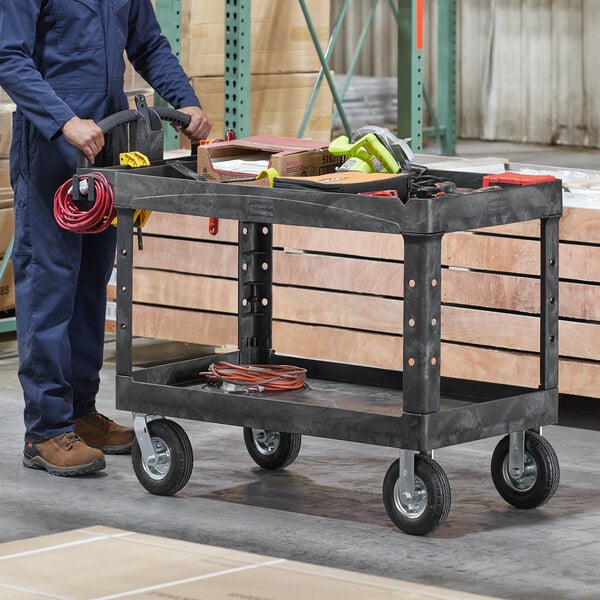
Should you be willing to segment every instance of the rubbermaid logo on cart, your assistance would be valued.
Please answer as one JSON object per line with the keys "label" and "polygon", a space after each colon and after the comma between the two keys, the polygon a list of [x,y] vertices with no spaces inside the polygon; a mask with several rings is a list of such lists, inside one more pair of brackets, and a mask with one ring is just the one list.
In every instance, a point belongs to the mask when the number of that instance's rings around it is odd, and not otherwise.
{"label": "rubbermaid logo on cart", "polygon": [[509,210],[508,201],[505,199],[495,199],[488,201],[487,206],[488,214],[496,215],[501,214],[508,214]]}
{"label": "rubbermaid logo on cart", "polygon": [[267,216],[272,217],[274,213],[274,205],[272,201],[251,201],[249,204],[249,215],[254,216]]}

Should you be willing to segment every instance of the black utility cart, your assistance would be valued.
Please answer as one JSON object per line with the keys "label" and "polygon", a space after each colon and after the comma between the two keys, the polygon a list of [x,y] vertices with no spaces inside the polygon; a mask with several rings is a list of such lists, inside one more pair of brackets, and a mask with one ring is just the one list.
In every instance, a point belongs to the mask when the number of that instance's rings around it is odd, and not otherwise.
{"label": "black utility cart", "polygon": [[[558,421],[558,225],[563,206],[560,181],[525,186],[511,185],[477,192],[407,200],[314,191],[284,190],[200,181],[195,172],[195,158],[155,160],[151,166],[133,169],[101,168],[113,188],[118,217],[116,342],[117,346],[116,402],[119,409],[133,411],[137,439],[133,452],[133,468],[142,485],[153,494],[172,495],[183,487],[191,475],[193,457],[190,442],[182,428],[167,416],[242,426],[246,445],[253,459],[264,469],[288,467],[298,455],[302,434],[399,448],[399,455],[383,478],[383,499],[387,514],[399,529],[411,534],[427,534],[446,520],[450,506],[450,487],[445,473],[432,456],[435,448],[506,434],[492,454],[491,479],[502,497],[517,508],[533,508],[546,502],[558,488],[559,468],[555,452],[541,433],[541,427]],[[271,344],[272,312],[272,233],[279,224],[399,234],[404,240],[404,315],[403,354],[395,371],[277,355]],[[441,242],[445,233],[536,219],[541,221],[540,385],[534,389],[440,377],[441,317]],[[132,368],[132,288],[134,211],[139,209],[231,219],[239,221],[238,310],[239,351],[145,368]],[[305,389],[280,392],[225,391],[208,385],[201,373],[218,360],[238,364],[294,364],[308,369]],[[462,188],[482,188],[482,174],[436,172]],[[138,130],[154,126],[136,110],[112,119],[105,131],[124,123],[135,123]],[[162,113],[162,119],[173,120],[171,114]],[[97,169],[79,169],[84,174]]]}

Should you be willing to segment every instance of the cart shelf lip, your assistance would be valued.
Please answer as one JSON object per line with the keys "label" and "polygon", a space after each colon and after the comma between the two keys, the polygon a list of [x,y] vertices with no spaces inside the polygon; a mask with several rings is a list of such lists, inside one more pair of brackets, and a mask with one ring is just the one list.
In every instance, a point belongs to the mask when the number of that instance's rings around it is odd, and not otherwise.
{"label": "cart shelf lip", "polygon": [[[556,389],[538,390],[485,383],[481,385],[482,394],[476,401],[471,397],[442,395],[440,411],[428,414],[410,414],[402,411],[402,388],[378,386],[311,378],[307,380],[308,388],[300,391],[272,392],[239,392],[229,393],[208,386],[202,378],[190,379],[189,372],[204,369],[215,357],[184,361],[180,381],[174,381],[169,366],[158,366],[134,370],[132,376],[117,375],[117,409],[247,427],[252,427],[423,451],[555,423],[558,417],[558,393]],[[457,380],[449,380],[450,388],[454,394],[461,386]],[[376,376],[380,370],[362,367],[361,380],[370,370]],[[322,363],[329,366],[337,366],[349,373],[347,364]]]}
{"label": "cart shelf lip", "polygon": [[[105,174],[114,190],[117,211],[142,209],[162,212],[220,218],[241,221],[402,234],[425,234],[451,232],[529,220],[550,218],[562,214],[562,192],[560,180],[528,186],[510,186],[499,189],[492,188],[467,194],[448,194],[441,197],[419,199],[414,198],[403,204],[401,198],[361,196],[352,194],[253,187],[234,184],[199,181],[178,176],[168,175],[168,165],[127,170],[111,168],[97,169]],[[480,187],[483,175],[448,171],[435,171],[462,187]]]}

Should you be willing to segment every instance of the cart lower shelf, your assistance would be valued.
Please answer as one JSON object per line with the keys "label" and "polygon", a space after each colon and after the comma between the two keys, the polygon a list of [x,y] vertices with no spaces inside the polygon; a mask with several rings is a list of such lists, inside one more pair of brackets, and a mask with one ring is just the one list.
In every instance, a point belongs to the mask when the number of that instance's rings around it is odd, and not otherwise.
{"label": "cart lower shelf", "polygon": [[241,392],[227,393],[218,388],[210,387],[197,375],[213,361],[238,362],[238,352],[136,370],[131,377],[117,376],[117,408],[137,412],[249,427],[258,427],[328,438],[352,441],[419,451],[425,451],[511,432],[537,428],[558,421],[558,394],[556,389],[538,390],[443,378],[440,407],[437,412],[425,414],[403,412],[402,373],[378,369],[278,356],[276,362],[304,366],[310,375],[305,390],[278,392]]}
{"label": "cart lower shelf", "polygon": [[[222,360],[235,363],[239,358],[238,352],[134,370],[132,376],[117,375],[117,408],[133,412],[136,437],[133,452],[133,464],[137,477],[147,490],[157,495],[172,495],[181,489],[191,477],[193,461],[192,447],[182,426],[164,417],[171,417],[242,426],[247,450],[258,465],[266,469],[282,469],[292,464],[300,452],[302,434],[400,448],[400,456],[389,468],[383,481],[383,502],[390,519],[403,531],[417,535],[429,533],[445,521],[450,509],[450,486],[444,471],[432,457],[432,449],[506,433],[493,452],[491,468],[494,485],[506,501],[519,508],[533,508],[546,502],[557,490],[559,479],[559,466],[554,450],[539,432],[541,425],[557,422],[558,390],[535,390],[483,383],[443,379],[443,388],[438,411],[426,415],[403,412],[402,373],[279,356],[276,362],[306,367],[312,375],[301,390],[278,392],[228,392],[208,384],[199,374],[212,363]],[[335,373],[335,380],[326,377]]]}

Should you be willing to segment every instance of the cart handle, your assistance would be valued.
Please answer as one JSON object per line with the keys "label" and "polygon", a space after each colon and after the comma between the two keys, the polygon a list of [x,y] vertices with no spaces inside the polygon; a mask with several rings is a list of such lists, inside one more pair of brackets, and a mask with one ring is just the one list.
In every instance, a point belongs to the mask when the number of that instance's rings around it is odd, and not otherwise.
{"label": "cart handle", "polygon": [[[142,120],[145,122],[150,131],[157,131],[162,129],[161,121],[166,121],[180,128],[186,128],[189,124],[191,120],[191,116],[175,109],[157,106],[152,108],[147,105],[145,97],[142,95],[135,96],[136,109],[128,109],[113,114],[101,120],[97,124],[106,136],[119,127]],[[82,152],[78,151],[77,168],[84,168],[90,166],[89,162]]]}

